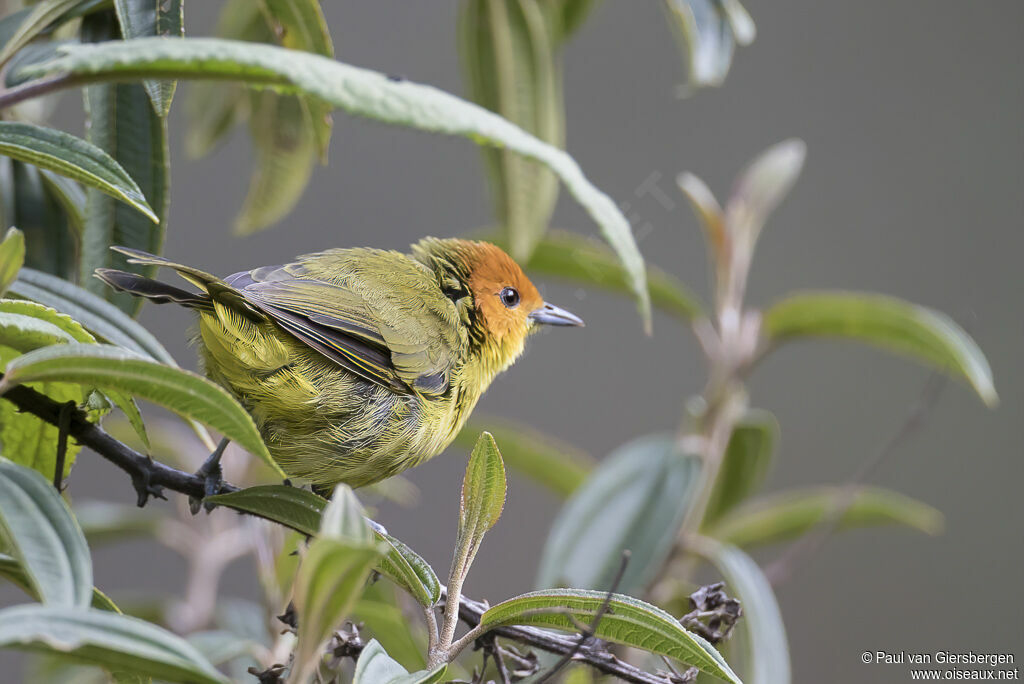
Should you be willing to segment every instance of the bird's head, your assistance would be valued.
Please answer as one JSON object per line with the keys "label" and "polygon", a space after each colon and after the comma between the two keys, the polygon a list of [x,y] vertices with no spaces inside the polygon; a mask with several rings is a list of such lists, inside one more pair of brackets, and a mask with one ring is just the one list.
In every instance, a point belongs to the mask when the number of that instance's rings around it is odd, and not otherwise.
{"label": "bird's head", "polygon": [[481,343],[498,354],[501,366],[509,364],[520,354],[526,337],[541,325],[582,326],[584,321],[571,313],[544,301],[537,289],[514,260],[500,248],[490,243],[457,239],[426,238],[413,246],[413,256],[433,270],[438,275],[440,287],[456,304],[471,330]]}

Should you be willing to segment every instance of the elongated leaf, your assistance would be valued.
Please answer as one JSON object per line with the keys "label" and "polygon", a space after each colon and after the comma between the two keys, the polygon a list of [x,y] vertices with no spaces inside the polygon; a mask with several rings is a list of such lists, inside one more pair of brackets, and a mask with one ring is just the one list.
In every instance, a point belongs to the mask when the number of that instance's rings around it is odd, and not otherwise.
{"label": "elongated leaf", "polygon": [[85,539],[74,517],[63,500],[50,483],[37,472],[0,457],[0,536],[5,540],[8,553],[16,559],[33,591],[45,604],[85,607],[91,603],[93,584],[91,559]]}
{"label": "elongated leaf", "polygon": [[194,648],[181,638],[148,622],[112,612],[69,607],[29,604],[0,610],[0,646],[37,650],[42,649],[85,663],[101,666],[111,671],[122,671],[155,677],[165,681],[220,684],[228,681]]}
{"label": "elongated leaf", "polygon": [[15,279],[24,262],[25,252],[24,234],[16,228],[10,227],[0,245],[0,297],[4,294]]}
{"label": "elongated leaf", "polygon": [[78,249],[70,222],[59,204],[50,193],[39,167],[3,158],[3,162],[11,162],[13,184],[12,195],[13,224],[25,233],[25,265],[55,274],[61,277],[73,277]]}
{"label": "elongated leaf", "polygon": [[81,0],[42,0],[24,14],[19,23],[17,28],[7,40],[0,51],[0,65],[6,64],[16,52],[26,45],[51,24],[59,19],[73,7],[80,4]]}
{"label": "elongated leaf", "polygon": [[49,195],[60,205],[75,236],[80,240],[84,224],[84,216],[86,200],[86,195],[80,184],[75,181],[48,170],[40,170],[41,177]]}
{"label": "elongated leaf", "polygon": [[[631,287],[628,273],[610,249],[591,239],[562,230],[550,230],[535,246],[529,260],[523,264],[526,271],[554,277],[616,293],[628,293]],[[649,266],[646,270],[647,283],[652,304],[657,308],[684,321],[688,321],[702,314],[702,307],[696,295],[678,279],[657,267]],[[500,236],[491,235],[485,239],[502,245]]]}
{"label": "elongated leaf", "polygon": [[18,279],[9,287],[12,293],[47,306],[69,316],[106,341],[167,365],[178,366],[173,358],[156,338],[138,323],[107,301],[81,288],[63,280],[35,270],[24,268],[18,275]]}
{"label": "elongated leaf", "polygon": [[839,337],[863,342],[909,356],[966,379],[988,406],[999,403],[989,364],[983,353],[971,337],[951,319],[943,313],[896,298],[873,294],[849,292],[809,292],[790,296],[765,311],[762,328],[766,339],[772,346],[787,340],[805,337]]}
{"label": "elongated leaf", "polygon": [[250,133],[258,154],[258,161],[251,177],[246,199],[234,225],[238,234],[252,234],[277,222],[291,211],[298,202],[308,184],[317,155],[317,147],[309,104],[297,97],[266,90],[251,93]]}
{"label": "elongated leaf", "polygon": [[539,587],[572,586],[593,589],[607,589],[621,562],[622,551],[629,549],[631,556],[619,586],[623,592],[641,593],[657,574],[675,542],[678,529],[691,504],[700,473],[699,459],[680,452],[672,435],[659,434],[640,438],[621,447],[606,458],[567,502],[553,524],[540,560],[537,582]]}
{"label": "elongated leaf", "polygon": [[136,183],[118,163],[102,150],[84,140],[63,132],[26,123],[0,121],[0,154],[46,169],[81,182],[128,204],[154,222],[159,220]]}
{"label": "elongated leaf", "polygon": [[718,539],[737,546],[748,547],[779,542],[798,537],[833,515],[838,506],[849,502],[849,506],[838,522],[839,528],[846,528],[885,525],[903,525],[931,535],[938,534],[943,527],[943,517],[940,511],[924,503],[891,490],[875,487],[864,487],[857,490],[852,499],[848,499],[842,488],[830,485],[785,491],[755,499],[735,510],[710,529],[709,534]]}
{"label": "elongated leaf", "polygon": [[649,305],[644,266],[627,221],[613,200],[592,185],[569,154],[547,144],[491,112],[432,87],[388,79],[385,75],[351,66],[316,55],[269,46],[214,39],[186,39],[171,41],[150,38],[118,43],[66,46],[61,57],[44,65],[32,66],[21,71],[28,76],[63,71],[105,79],[119,73],[158,78],[228,78],[256,84],[277,84],[295,89],[350,112],[386,122],[446,134],[464,136],[483,143],[504,147],[545,164],[560,177],[569,192],[594,219],[624,265],[645,322],[649,322]]}
{"label": "elongated leaf", "polygon": [[688,84],[697,87],[721,85],[729,71],[736,45],[746,46],[755,38],[755,28],[752,20],[738,0],[665,0],[669,21],[686,56],[685,60],[688,70]]}
{"label": "elongated leaf", "polygon": [[503,461],[510,469],[520,472],[539,484],[564,497],[568,496],[584,481],[594,464],[592,457],[573,446],[532,429],[525,425],[503,419],[488,416],[470,420],[454,440],[456,444],[471,449],[480,433],[485,430],[489,431],[502,446]]}
{"label": "elongated leaf", "polygon": [[[701,637],[684,629],[675,618],[655,606],[625,595],[613,594],[607,611],[596,625],[594,632],[598,638],[668,657],[730,682],[741,682],[713,646]],[[526,625],[576,632],[578,623],[591,624],[608,596],[606,592],[569,589],[555,590],[528,593],[495,605],[483,614],[481,624],[491,628],[506,625]]]}
{"label": "elongated leaf", "polygon": [[778,422],[770,412],[759,410],[751,410],[739,421],[732,434],[702,521],[705,526],[709,526],[716,520],[755,493],[763,483],[770,467],[779,430]]}
{"label": "elongated leaf", "polygon": [[[252,99],[243,84],[218,81],[201,81],[190,84],[187,112],[188,116],[188,131],[186,141],[186,150],[191,157],[201,157],[208,153],[221,142],[233,126],[244,121],[250,114]],[[223,4],[217,24],[216,35],[220,37],[250,42],[267,43],[275,42],[275,37],[266,20],[262,3],[251,0],[228,0]]]}
{"label": "elongated leaf", "polygon": [[735,189],[726,206],[725,221],[735,240],[744,242],[752,246],[756,242],[762,227],[771,213],[782,201],[798,178],[806,156],[806,144],[800,139],[789,139],[772,146],[755,158],[739,177]]}
{"label": "elongated leaf", "polygon": [[327,539],[339,539],[355,543],[369,544],[373,538],[371,531],[365,519],[365,512],[351,488],[343,484],[338,484],[335,489],[331,498],[321,515],[318,538]]}
{"label": "elongated leaf", "polygon": [[379,561],[377,569],[411,594],[422,606],[435,606],[440,598],[440,583],[435,573],[429,564],[405,544],[393,536],[377,531],[377,535],[385,544],[385,553]]}
{"label": "elongated leaf", "polygon": [[247,639],[227,630],[205,630],[187,635],[186,640],[201,653],[212,664],[216,666],[246,655],[256,655],[262,650],[263,646],[257,642]]}
{"label": "elongated leaf", "polygon": [[745,553],[734,546],[703,539],[697,551],[707,557],[721,572],[731,593],[741,601],[743,617],[737,628],[744,633],[747,649],[745,680],[748,684],[788,684],[791,680],[790,659],[785,627],[779,607],[770,583],[758,565]]}
{"label": "elongated leaf", "polygon": [[306,490],[284,485],[259,485],[234,492],[207,497],[205,501],[224,506],[276,522],[311,537],[316,535],[320,527],[320,519],[327,502],[323,497]]}
{"label": "elongated leaf", "polygon": [[[149,36],[170,37],[184,37],[183,0],[115,0],[115,6],[122,35],[126,40]],[[175,81],[147,80],[144,85],[156,114],[161,117],[167,117],[176,86]]]}
{"label": "elongated leaf", "polygon": [[[268,24],[268,28],[279,44],[288,49],[305,51],[330,58],[334,58],[334,48],[327,24],[321,9],[320,0],[260,0],[260,8]],[[317,99],[305,98],[302,107],[307,111],[317,150],[322,162],[326,163],[332,125],[329,105]],[[229,35],[222,37],[236,37]]]}
{"label": "elongated leaf", "polygon": [[426,638],[426,630],[410,622],[408,615],[401,607],[397,594],[393,588],[377,581],[368,588],[361,600],[356,604],[352,614],[353,620],[364,625],[360,632],[364,639],[369,635],[378,640],[388,653],[408,670],[416,671],[425,668],[427,647]]}
{"label": "elongated leaf", "polygon": [[[462,5],[459,21],[460,49],[467,90],[474,101],[549,143],[561,148],[564,138],[564,108],[561,84],[561,66],[554,35],[553,16],[539,0],[470,0]],[[525,262],[547,228],[557,198],[558,186],[554,175],[535,161],[525,159],[509,151],[485,149],[483,153],[495,199],[497,222],[503,226],[512,257]]]}
{"label": "elongated leaf", "polygon": [[[88,190],[78,283],[133,315],[139,311],[145,300],[114,291],[93,276],[95,269],[105,267],[124,269],[128,267],[126,256],[109,250],[112,245],[126,246],[154,253],[161,251],[166,228],[169,171],[166,120],[154,110],[169,103],[170,94],[155,81],[150,81],[151,89],[135,84],[104,84],[89,86],[84,91],[89,140],[108,153],[134,178],[151,203],[158,220],[155,224],[126,209],[95,190]],[[131,21],[149,25],[154,31],[161,20],[155,15],[157,0],[119,0],[118,6],[122,29],[127,33],[126,22]],[[83,40],[97,41],[108,40],[120,34],[116,19],[108,12],[87,17],[82,26]],[[140,13],[131,19],[124,18],[125,4],[130,4]],[[176,5],[180,15],[180,0],[158,3],[171,12]],[[152,275],[156,267],[151,266],[142,269],[144,275]]]}
{"label": "elongated leaf", "polygon": [[482,432],[470,456],[462,486],[459,521],[455,556],[451,572],[452,577],[458,577],[464,580],[486,532],[491,529],[500,517],[506,498],[506,482],[504,464],[493,437],[490,433]]}
{"label": "elongated leaf", "polygon": [[[258,162],[252,173],[247,197],[235,224],[237,232],[247,234],[258,231],[276,222],[293,209],[301,197],[311,176],[314,162],[318,156],[325,161],[330,140],[332,124],[329,105],[320,100],[283,95],[268,91],[251,94],[249,125],[251,136],[258,153]],[[333,47],[318,0],[261,0],[248,11],[255,11],[267,25],[255,30],[267,33],[265,41],[277,43],[287,48],[333,57]],[[235,25],[245,32],[255,32],[248,23],[236,21]],[[226,37],[252,40],[247,36],[227,33]],[[236,12],[229,5],[223,12]]]}
{"label": "elongated leaf", "polygon": [[[226,494],[208,497],[207,501],[248,513],[279,523],[311,537],[316,536],[320,528],[320,519],[327,503],[322,497],[302,489],[280,485],[261,485]],[[422,558],[403,543],[380,529],[374,529],[374,534],[379,542],[386,544],[384,552],[378,563],[377,570],[391,579],[424,605],[435,605],[440,596],[440,584],[433,570]]]}
{"label": "elongated leaf", "polygon": [[[83,326],[70,317],[44,305],[35,302],[22,300],[0,299],[0,317],[7,316],[9,321],[18,318],[30,318],[37,322],[51,326],[60,332],[56,336],[64,339],[62,341],[72,341],[82,343],[95,343],[95,339]],[[0,338],[0,343],[14,345]]]}
{"label": "elongated leaf", "polygon": [[30,351],[45,346],[73,341],[73,338],[54,324],[38,318],[17,313],[0,312],[0,343],[21,352]]}
{"label": "elongated leaf", "polygon": [[188,418],[202,421],[263,460],[275,472],[284,477],[284,473],[269,454],[251,418],[230,394],[214,383],[190,372],[151,361],[121,348],[104,345],[67,344],[36,350],[8,362],[1,388],[25,382],[56,380],[79,383],[106,391],[122,391],[165,407]]}
{"label": "elongated leaf", "polygon": [[371,639],[365,646],[359,657],[353,677],[353,684],[434,684],[442,680],[446,671],[446,665],[442,665],[432,671],[424,670],[411,674],[397,662],[389,656],[376,639]]}
{"label": "elongated leaf", "polygon": [[[296,681],[308,681],[320,660],[322,644],[352,610],[360,596],[370,572],[383,550],[367,536],[361,539],[348,536],[330,534],[330,530],[324,530],[329,533],[317,538],[310,545],[302,561],[295,584],[295,604],[299,621],[299,638],[295,660]],[[338,519],[329,526],[342,528],[365,527],[361,512],[343,504],[338,512],[356,516],[355,520]],[[344,488],[340,500],[337,494],[333,502],[341,502],[346,496]],[[325,513],[325,520],[336,516]]]}

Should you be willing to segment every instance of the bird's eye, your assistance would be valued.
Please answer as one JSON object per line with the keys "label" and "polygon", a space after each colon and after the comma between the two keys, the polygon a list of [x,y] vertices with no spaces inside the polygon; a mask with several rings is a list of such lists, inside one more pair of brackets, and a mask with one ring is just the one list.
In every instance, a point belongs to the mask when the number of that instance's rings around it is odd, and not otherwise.
{"label": "bird's eye", "polygon": [[520,302],[520,294],[515,288],[509,287],[505,287],[500,291],[499,296],[503,304],[508,308],[515,308]]}

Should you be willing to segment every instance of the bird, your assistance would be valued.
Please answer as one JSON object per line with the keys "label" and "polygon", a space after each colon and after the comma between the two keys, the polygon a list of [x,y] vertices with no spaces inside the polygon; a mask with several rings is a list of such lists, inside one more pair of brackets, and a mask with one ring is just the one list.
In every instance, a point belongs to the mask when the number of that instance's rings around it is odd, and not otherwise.
{"label": "bird", "polygon": [[[316,491],[329,492],[340,482],[355,488],[373,484],[436,456],[449,446],[494,378],[522,356],[527,337],[541,326],[584,326],[580,317],[546,302],[518,264],[499,247],[489,242],[427,237],[412,245],[409,253],[371,248],[336,248],[297,257],[294,262],[242,271],[223,278],[137,249],[112,246],[133,264],[171,268],[199,291],[190,291],[135,273],[104,267],[94,274],[113,289],[160,303],[174,303],[198,312],[197,346],[206,376],[229,391],[251,415],[275,461],[289,477],[311,484]],[[206,493],[217,491],[224,440],[199,471],[207,477]]]}

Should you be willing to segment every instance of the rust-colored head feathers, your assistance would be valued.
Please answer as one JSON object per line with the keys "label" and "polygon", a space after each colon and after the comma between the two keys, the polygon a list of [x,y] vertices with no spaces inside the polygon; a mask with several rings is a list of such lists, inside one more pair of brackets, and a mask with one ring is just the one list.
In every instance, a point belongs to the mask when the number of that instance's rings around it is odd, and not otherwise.
{"label": "rust-colored head feathers", "polygon": [[440,274],[442,279],[453,278],[452,289],[464,288],[463,293],[472,295],[473,303],[479,315],[478,324],[488,341],[504,346],[521,347],[521,343],[536,324],[546,324],[579,326],[584,323],[576,316],[545,302],[536,288],[516,262],[500,248],[488,242],[451,239],[426,238],[412,247],[414,256]]}

